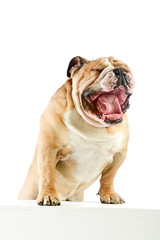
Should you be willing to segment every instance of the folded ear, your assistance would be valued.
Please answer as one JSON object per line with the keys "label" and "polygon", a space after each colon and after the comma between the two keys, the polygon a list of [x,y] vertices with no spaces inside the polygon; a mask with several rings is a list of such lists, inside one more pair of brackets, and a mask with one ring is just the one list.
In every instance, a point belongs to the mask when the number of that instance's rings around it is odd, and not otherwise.
{"label": "folded ear", "polygon": [[79,56],[75,56],[77,57],[72,58],[69,64],[67,71],[67,77],[71,77],[71,68],[73,71],[73,68],[77,68],[78,69],[82,67],[84,63],[86,63],[89,61]]}

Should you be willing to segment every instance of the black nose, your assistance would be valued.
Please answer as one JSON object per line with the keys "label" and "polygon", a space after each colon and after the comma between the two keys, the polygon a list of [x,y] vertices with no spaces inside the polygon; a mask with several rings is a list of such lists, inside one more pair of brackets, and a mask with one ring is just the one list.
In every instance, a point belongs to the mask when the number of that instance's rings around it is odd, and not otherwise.
{"label": "black nose", "polygon": [[123,69],[119,68],[115,68],[113,71],[117,77],[122,75],[123,73]]}
{"label": "black nose", "polygon": [[129,83],[129,82],[126,75],[124,70],[120,68],[115,68],[113,71],[115,74],[117,78],[116,88],[117,87],[121,85],[127,90],[127,86]]}

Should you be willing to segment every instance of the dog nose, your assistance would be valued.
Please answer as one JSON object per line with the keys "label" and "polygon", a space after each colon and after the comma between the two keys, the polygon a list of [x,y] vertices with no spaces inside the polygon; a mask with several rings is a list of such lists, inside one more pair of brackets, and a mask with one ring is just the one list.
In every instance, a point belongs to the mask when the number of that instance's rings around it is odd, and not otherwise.
{"label": "dog nose", "polygon": [[123,73],[123,69],[119,68],[115,68],[113,71],[117,77],[122,75]]}
{"label": "dog nose", "polygon": [[124,70],[120,68],[115,68],[113,71],[115,74],[117,78],[117,82],[116,85],[118,88],[121,84],[127,91],[127,86],[129,83],[126,75]]}

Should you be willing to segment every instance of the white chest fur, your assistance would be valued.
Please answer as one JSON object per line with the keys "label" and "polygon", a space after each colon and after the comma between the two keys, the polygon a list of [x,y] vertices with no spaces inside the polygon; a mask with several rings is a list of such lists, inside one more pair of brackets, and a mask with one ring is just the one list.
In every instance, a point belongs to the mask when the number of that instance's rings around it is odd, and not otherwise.
{"label": "white chest fur", "polygon": [[71,155],[72,158],[76,161],[77,165],[77,169],[75,172],[75,176],[74,176],[77,181],[81,183],[83,182],[88,183],[101,174],[106,165],[112,162],[114,154],[120,150],[121,144],[120,137],[121,139],[120,133],[115,136],[109,136],[109,137],[108,141],[95,141],[86,139],[71,131],[70,132],[70,137],[72,146],[73,145],[74,149]]}
{"label": "white chest fur", "polygon": [[74,173],[74,177],[79,184],[84,183],[88,183],[92,182],[95,178],[99,176],[107,164],[111,163],[113,159],[115,153],[121,150],[123,140],[125,133],[120,131],[113,135],[107,134],[106,128],[100,128],[94,127],[90,125],[85,121],[82,118],[75,109],[72,110],[65,113],[65,122],[69,130],[69,134],[70,142],[74,149],[70,157],[76,161],[77,165],[76,171]]}

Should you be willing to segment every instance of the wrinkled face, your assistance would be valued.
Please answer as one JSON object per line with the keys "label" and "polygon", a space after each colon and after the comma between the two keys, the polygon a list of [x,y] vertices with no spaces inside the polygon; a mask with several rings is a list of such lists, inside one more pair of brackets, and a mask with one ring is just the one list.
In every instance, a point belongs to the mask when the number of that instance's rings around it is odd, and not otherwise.
{"label": "wrinkled face", "polygon": [[112,57],[108,58],[100,58],[93,61],[89,61],[80,57],[76,57],[71,60],[69,65],[67,75],[72,77],[72,88],[73,86],[72,94],[73,100],[77,111],[83,118],[86,121],[90,124],[97,127],[109,127],[115,125],[119,123],[123,120],[123,115],[129,107],[129,99],[133,91],[133,88],[135,83],[130,69],[127,65],[120,61]]}

